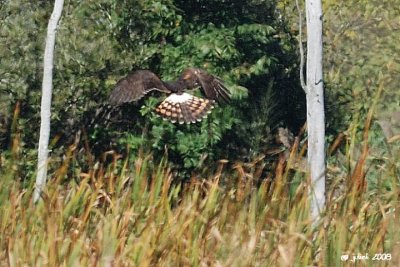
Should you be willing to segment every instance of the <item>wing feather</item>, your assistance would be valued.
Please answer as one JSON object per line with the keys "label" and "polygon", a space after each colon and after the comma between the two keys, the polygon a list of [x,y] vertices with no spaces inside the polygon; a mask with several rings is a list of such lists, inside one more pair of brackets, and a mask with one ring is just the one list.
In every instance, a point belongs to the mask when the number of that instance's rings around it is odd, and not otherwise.
{"label": "wing feather", "polygon": [[151,91],[156,90],[167,93],[170,93],[170,89],[169,91],[157,75],[150,71],[146,70],[140,70],[135,72],[134,72],[118,81],[115,87],[111,93],[109,99],[111,104],[117,105],[128,102],[137,101],[144,97],[147,93]]}

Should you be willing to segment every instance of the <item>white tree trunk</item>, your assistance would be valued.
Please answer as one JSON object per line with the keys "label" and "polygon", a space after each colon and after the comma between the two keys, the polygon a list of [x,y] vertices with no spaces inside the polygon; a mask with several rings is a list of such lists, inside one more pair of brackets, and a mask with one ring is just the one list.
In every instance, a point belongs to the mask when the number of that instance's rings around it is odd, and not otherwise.
{"label": "white tree trunk", "polygon": [[322,64],[323,56],[322,27],[322,21],[323,17],[321,0],[306,0],[307,39],[307,62],[306,66],[307,70],[306,81],[307,120],[308,134],[308,160],[311,176],[311,186],[310,190],[311,200],[311,215],[314,220],[318,219],[325,206],[325,124],[323,80]]}
{"label": "white tree trunk", "polygon": [[34,194],[33,199],[35,203],[39,200],[42,190],[46,182],[48,158],[48,146],[50,134],[50,126],[51,106],[52,90],[53,68],[53,64],[55,40],[57,26],[61,16],[64,0],[55,0],[54,9],[49,21],[48,25],[44,57],[44,67],[42,87],[41,110],[41,116],[40,135],[38,149],[38,157],[37,174]]}

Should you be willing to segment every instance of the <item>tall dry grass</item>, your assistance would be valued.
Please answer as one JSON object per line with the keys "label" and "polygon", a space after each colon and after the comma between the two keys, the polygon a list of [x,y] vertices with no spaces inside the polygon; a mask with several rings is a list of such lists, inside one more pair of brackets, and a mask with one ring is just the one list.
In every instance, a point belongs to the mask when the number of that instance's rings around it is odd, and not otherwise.
{"label": "tall dry grass", "polygon": [[[296,142],[287,158],[283,154],[267,178],[260,176],[262,165],[259,160],[253,163],[229,163],[221,161],[216,173],[184,184],[173,182],[173,174],[165,162],[155,165],[151,156],[131,156],[123,159],[114,153],[108,153],[111,164],[104,165],[92,159],[89,163],[88,171],[84,172],[74,166],[74,153],[67,153],[61,166],[54,172],[38,205],[32,203],[32,185],[27,186],[15,178],[16,168],[12,156],[3,161],[0,183],[1,218],[0,223],[0,266],[348,266],[400,266],[399,203],[399,175],[394,159],[389,159],[380,177],[390,184],[390,189],[369,190],[365,187],[360,188],[357,180],[368,175],[367,161],[361,159],[369,155],[362,152],[353,167],[340,168],[337,161],[330,159],[328,174],[330,181],[327,208],[317,225],[310,221],[307,184],[307,175],[303,172],[296,170],[305,150]],[[372,261],[374,253],[384,253],[390,255],[391,259]],[[351,262],[352,256],[367,253],[370,259]],[[345,262],[341,259],[342,255],[349,255],[349,260]]]}

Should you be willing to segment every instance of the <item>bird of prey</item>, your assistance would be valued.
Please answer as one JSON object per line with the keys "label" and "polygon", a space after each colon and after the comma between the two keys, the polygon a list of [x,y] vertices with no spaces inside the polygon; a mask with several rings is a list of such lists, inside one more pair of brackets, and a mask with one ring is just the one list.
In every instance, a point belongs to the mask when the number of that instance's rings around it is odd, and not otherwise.
{"label": "bird of prey", "polygon": [[[110,104],[117,105],[124,103],[137,101],[142,98],[148,93],[155,90],[165,93],[170,95],[166,99],[159,104],[155,111],[159,115],[163,118],[172,122],[181,124],[186,123],[188,124],[200,121],[205,118],[214,106],[215,100],[219,103],[227,103],[230,99],[230,93],[223,83],[221,79],[206,72],[205,70],[191,67],[184,70],[178,79],[174,81],[163,81],[155,74],[148,70],[138,70],[119,80],[110,95]],[[200,87],[205,98],[196,97],[184,91]]]}

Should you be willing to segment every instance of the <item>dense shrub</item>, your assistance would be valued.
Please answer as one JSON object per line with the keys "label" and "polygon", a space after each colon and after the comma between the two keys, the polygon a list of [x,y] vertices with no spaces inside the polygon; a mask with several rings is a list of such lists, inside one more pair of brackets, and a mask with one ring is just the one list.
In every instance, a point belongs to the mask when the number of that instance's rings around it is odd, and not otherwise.
{"label": "dense shrub", "polygon": [[[186,1],[134,1],[118,2],[103,0],[66,3],[57,36],[52,125],[53,148],[56,153],[72,143],[77,132],[84,129],[83,139],[87,137],[92,153],[99,154],[110,149],[120,151],[146,149],[158,155],[168,153],[171,162],[188,170],[201,167],[201,163],[223,158],[238,158],[252,153],[256,155],[266,149],[271,143],[274,130],[279,126],[286,126],[296,131],[304,121],[304,107],[303,94],[297,85],[296,46],[282,23],[276,19],[274,4],[269,1],[251,1],[247,2],[193,1],[190,6]],[[23,108],[18,123],[25,149],[35,148],[38,129],[41,80],[41,63],[46,23],[52,6],[46,3],[34,7],[29,2],[17,7],[7,0],[1,8],[1,14],[5,19],[2,35],[7,40],[8,46],[0,52],[7,80],[1,84],[2,94],[8,94],[8,100],[2,103],[6,110],[12,110],[17,98],[21,100]],[[188,66],[200,67],[224,79],[232,94],[232,103],[217,107],[207,119],[196,125],[175,125],[163,121],[154,114],[153,107],[163,98],[158,94],[137,103],[114,108],[107,107],[107,96],[118,79],[135,69],[150,69],[165,79],[174,79]],[[11,118],[10,111],[5,115]],[[8,16],[11,11],[14,15]]]}

